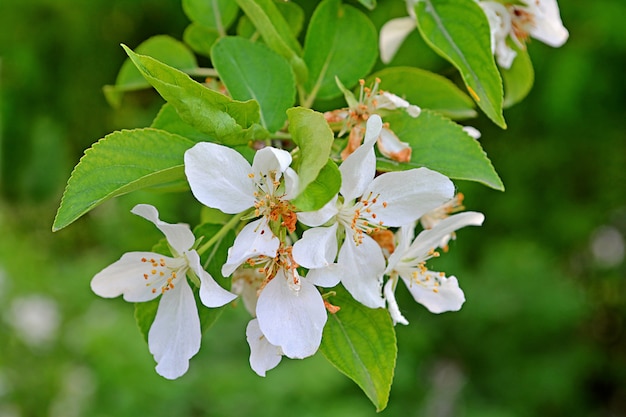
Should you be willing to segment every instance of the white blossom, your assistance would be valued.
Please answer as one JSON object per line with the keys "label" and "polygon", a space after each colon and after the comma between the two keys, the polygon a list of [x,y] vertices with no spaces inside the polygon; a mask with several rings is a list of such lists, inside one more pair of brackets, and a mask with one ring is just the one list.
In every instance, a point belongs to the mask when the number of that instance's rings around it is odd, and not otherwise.
{"label": "white blossom", "polygon": [[454,193],[454,187],[451,181],[443,175],[425,168],[414,169],[405,171],[385,173],[375,178],[376,164],[373,144],[380,133],[382,122],[378,115],[373,115],[368,119],[364,143],[341,164],[342,183],[339,194],[324,207],[316,212],[298,213],[298,219],[306,225],[318,228],[314,239],[305,235],[297,244],[303,253],[313,253],[319,246],[320,239],[330,242],[338,230],[345,234],[345,239],[339,250],[337,261],[340,269],[328,272],[331,276],[336,275],[356,300],[371,308],[384,307],[381,290],[385,261],[382,250],[370,234],[386,227],[397,227],[414,221],[427,212],[439,206],[452,197]]}
{"label": "white blossom", "polygon": [[390,255],[385,273],[390,278],[385,285],[384,292],[390,314],[395,323],[407,324],[408,322],[401,314],[396,301],[394,292],[398,282],[398,277],[402,279],[416,302],[420,303],[433,313],[440,313],[448,311],[458,311],[466,299],[463,292],[459,287],[455,276],[446,277],[444,273],[430,271],[425,267],[426,260],[439,255],[436,250],[444,237],[465,226],[482,224],[484,217],[481,213],[473,212],[464,212],[449,217],[439,222],[432,228],[423,231],[413,240],[413,226],[401,227],[397,233],[398,242],[394,252]]}
{"label": "white blossom", "polygon": [[119,260],[95,275],[91,282],[91,288],[99,296],[110,298],[123,295],[124,300],[131,302],[145,302],[161,296],[155,319],[150,328],[148,335],[149,348],[157,363],[156,372],[168,379],[178,378],[187,371],[190,358],[198,352],[200,345],[201,333],[199,316],[192,290],[186,278],[188,272],[199,280],[201,302],[208,307],[219,307],[232,301],[236,296],[222,288],[201,266],[199,254],[192,248],[196,239],[187,224],[170,224],[159,220],[157,209],[150,205],[140,204],[133,208],[132,213],[140,216],[153,223],[165,235],[173,257],[151,252],[130,252],[123,255]]}
{"label": "white blossom", "polygon": [[492,50],[500,66],[506,69],[510,68],[517,53],[506,43],[509,37],[518,45],[523,48],[527,39],[531,37],[553,47],[560,47],[567,41],[569,34],[567,30],[563,25],[556,0],[521,0],[522,4],[504,3],[493,1],[479,1],[480,5],[484,10],[490,25]]}
{"label": "white blossom", "polygon": [[[364,138],[366,121],[370,116],[375,114],[383,116],[390,111],[402,110],[415,119],[421,112],[421,108],[394,94],[379,89],[380,79],[376,78],[372,88],[365,87],[365,80],[360,80],[360,91],[358,99],[337,80],[338,85],[344,94],[349,107],[325,113],[326,118],[330,123],[342,122],[344,126],[339,133],[339,137],[349,130],[348,142],[341,155],[344,160],[362,144]],[[400,140],[388,124],[384,124],[380,130],[376,141],[379,152],[389,159],[401,162],[410,162],[412,150],[410,144]]]}
{"label": "white blossom", "polygon": [[290,152],[270,147],[264,148],[256,152],[252,165],[247,162],[243,156],[233,149],[213,143],[198,143],[186,152],[184,158],[186,175],[193,194],[197,200],[209,207],[216,208],[228,214],[240,213],[248,209],[254,209],[254,216],[260,218],[250,223],[238,234],[233,246],[229,251],[227,261],[221,272],[226,276],[232,274],[236,268],[248,259],[261,255],[275,257],[280,241],[271,231],[270,222],[279,222],[290,231],[294,230],[297,219],[289,200],[297,195],[298,175],[289,166],[292,160]]}
{"label": "white blossom", "polygon": [[[287,243],[281,243],[274,258],[262,255],[247,259],[244,265],[238,268],[234,273],[235,287],[243,296],[246,307],[257,320],[258,331],[264,336],[261,344],[251,345],[252,354],[257,349],[261,349],[260,356],[251,356],[251,365],[256,372],[263,376],[265,368],[263,359],[257,364],[255,357],[263,358],[268,351],[275,351],[268,345],[279,349],[282,355],[295,359],[300,359],[313,355],[319,347],[327,318],[325,302],[316,286],[331,287],[336,285],[339,281],[335,275],[322,272],[327,268],[332,268],[332,262],[337,252],[336,240],[327,246],[327,241],[319,240],[318,250],[302,252],[294,246],[289,246],[287,237]],[[306,276],[301,275],[298,266],[304,266],[310,270]],[[312,229],[305,232],[307,236],[316,231]],[[312,236],[316,241],[318,236]]]}

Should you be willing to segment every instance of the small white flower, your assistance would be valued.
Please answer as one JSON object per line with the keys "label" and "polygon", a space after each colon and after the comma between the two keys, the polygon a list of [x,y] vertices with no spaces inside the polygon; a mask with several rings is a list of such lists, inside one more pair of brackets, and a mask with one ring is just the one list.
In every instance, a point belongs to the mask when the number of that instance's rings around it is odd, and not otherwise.
{"label": "small white flower", "polygon": [[399,277],[404,281],[411,294],[417,302],[425,306],[430,312],[437,313],[459,310],[465,300],[463,292],[459,287],[457,279],[453,276],[447,277],[442,273],[430,271],[426,268],[425,263],[428,259],[438,255],[436,249],[444,237],[465,226],[482,224],[484,217],[481,213],[473,212],[464,212],[449,217],[437,223],[432,229],[424,230],[413,241],[413,226],[403,227],[397,232],[398,242],[396,248],[389,258],[385,272],[390,278],[385,285],[384,294],[394,323],[408,324],[408,322],[399,311],[394,293]]}
{"label": "small white flower", "polygon": [[[247,260],[245,266],[238,268],[234,275],[237,280],[237,288],[249,298],[245,303],[248,309],[257,319],[258,332],[263,335],[263,340],[254,345],[250,343],[252,353],[251,366],[258,374],[263,376],[265,370],[272,369],[266,367],[265,357],[278,349],[281,355],[296,359],[300,359],[313,355],[321,344],[322,332],[327,319],[325,302],[316,286],[332,287],[338,283],[338,279],[328,274],[316,274],[314,269],[310,270],[308,276],[301,276],[296,268],[301,265],[310,268],[321,268],[329,265],[337,252],[337,245],[335,240],[334,251],[312,253],[298,254],[296,248],[282,243],[273,259],[263,254]],[[328,242],[319,241],[320,247]]]}
{"label": "small white flower", "polygon": [[261,218],[245,226],[237,237],[222,271],[225,276],[232,274],[236,268],[248,259],[261,255],[275,257],[280,241],[271,231],[270,222],[278,222],[290,231],[294,231],[297,219],[289,200],[297,195],[298,178],[296,172],[289,167],[292,160],[291,155],[286,151],[270,147],[259,150],[255,155],[252,166],[236,151],[230,148],[212,143],[198,143],[186,152],[184,158],[185,172],[193,194],[201,203],[229,214],[236,214],[253,208],[255,215]]}
{"label": "small white flower", "polygon": [[317,212],[298,213],[298,219],[307,226],[317,227],[329,223],[331,227],[319,227],[314,239],[305,235],[296,245],[300,247],[301,253],[313,253],[319,246],[320,236],[328,236],[325,240],[330,242],[337,229],[345,233],[345,239],[339,251],[337,262],[339,269],[329,273],[338,275],[342,283],[355,299],[368,307],[375,308],[384,306],[381,290],[385,261],[382,249],[369,234],[387,227],[397,227],[414,221],[425,213],[439,206],[452,197],[454,193],[454,187],[451,181],[443,175],[425,168],[396,172],[385,173],[375,178],[376,162],[373,145],[382,127],[382,121],[378,115],[372,115],[367,122],[364,144],[353,152],[339,167],[342,175],[342,184],[340,190],[340,198],[336,197],[324,207]]}
{"label": "small white flower", "polygon": [[[390,111],[403,110],[410,116],[414,118],[418,117],[422,111],[419,107],[396,95],[379,89],[380,79],[376,78],[372,88],[364,87],[365,81],[360,79],[360,91],[358,99],[337,80],[337,84],[342,91],[349,107],[325,113],[326,120],[332,123],[344,123],[343,129],[339,132],[339,137],[349,130],[348,142],[341,154],[343,161],[363,143],[366,122],[370,116],[376,114],[383,116]],[[387,158],[400,162],[410,162],[412,150],[410,144],[400,141],[388,124],[384,124],[380,130],[379,135],[376,139],[379,151]]]}
{"label": "small white flower", "polygon": [[187,224],[170,224],[159,220],[157,209],[149,205],[139,204],[131,212],[151,222],[165,235],[173,257],[151,252],[130,252],[123,255],[119,260],[95,275],[91,282],[91,288],[99,296],[111,298],[123,295],[124,300],[131,302],[145,302],[162,295],[153,324],[148,335],[149,348],[157,363],[156,372],[168,379],[178,378],[187,371],[190,358],[199,352],[201,333],[199,317],[193,293],[186,277],[188,271],[200,280],[200,297],[203,304],[208,307],[219,307],[232,301],[236,296],[222,288],[201,266],[199,254],[192,248],[196,239]]}
{"label": "small white flower", "polygon": [[483,9],[490,25],[492,50],[500,66],[506,69],[510,68],[517,54],[507,43],[508,36],[521,47],[525,46],[526,40],[531,37],[553,47],[560,47],[567,41],[569,34],[567,30],[563,25],[556,0],[522,0],[522,4],[509,4],[492,1],[479,1],[480,5]]}

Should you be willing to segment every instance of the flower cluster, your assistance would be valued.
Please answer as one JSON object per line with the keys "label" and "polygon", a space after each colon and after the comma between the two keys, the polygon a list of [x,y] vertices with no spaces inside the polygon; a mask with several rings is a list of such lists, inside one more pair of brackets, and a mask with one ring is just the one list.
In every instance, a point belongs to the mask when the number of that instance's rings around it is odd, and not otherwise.
{"label": "flower cluster", "polygon": [[[154,223],[165,235],[172,257],[150,252],[131,252],[96,275],[92,281],[92,290],[102,297],[123,296],[126,301],[142,302],[161,297],[156,315],[148,335],[149,348],[157,363],[156,371],[167,378],[177,378],[187,371],[190,359],[200,348],[200,325],[191,283],[197,287],[202,305],[212,308],[223,306],[240,296],[251,315],[246,334],[251,351],[250,362],[252,369],[261,376],[279,363],[282,357],[303,358],[313,355],[319,348],[328,314],[335,314],[341,307],[328,303],[320,289],[342,284],[355,300],[370,308],[387,308],[394,323],[407,323],[397,305],[394,292],[400,276],[416,300],[435,313],[459,309],[465,298],[455,278],[429,271],[425,266],[426,260],[436,255],[438,247],[447,248],[447,242],[456,230],[467,225],[481,225],[482,214],[467,212],[449,216],[460,204],[452,183],[446,176],[425,168],[377,174],[374,146],[384,128],[380,115],[368,114],[363,141],[340,165],[341,189],[318,211],[300,212],[292,202],[299,190],[299,175],[291,168],[292,156],[288,151],[268,146],[256,151],[251,165],[241,154],[229,147],[207,142],[198,143],[184,154],[185,172],[193,195],[205,206],[233,215],[239,224],[239,231],[220,270],[224,277],[232,277],[232,293],[223,288],[202,268],[195,238],[187,224],[167,224],[159,219],[157,209],[148,205],[137,205],[132,212]],[[413,240],[413,233],[419,220],[425,229]]]}
{"label": "flower cluster", "polygon": [[[296,1],[286,5],[266,0],[237,0],[184,9],[191,21],[182,43],[168,36],[155,36],[133,49],[122,45],[129,58],[113,86],[106,86],[107,100],[118,106],[123,95],[150,84],[166,102],[149,127],[112,132],[87,150],[70,177],[52,229],[61,230],[106,200],[136,190],[191,191],[202,221],[195,227],[163,222],[154,206],[139,204],[131,212],[153,223],[166,236],[151,251],[127,253],[93,277],[91,287],[98,296],[123,298],[135,304],[135,318],[146,337],[159,374],[172,380],[186,373],[191,359],[200,349],[202,332],[236,299],[251,314],[245,335],[250,347],[250,367],[262,377],[285,357],[299,360],[319,352],[362,388],[380,412],[387,404],[396,361],[395,324],[408,324],[405,297],[409,294],[432,314],[460,310],[466,298],[455,276],[436,271],[430,259],[448,252],[459,228],[482,225],[483,214],[464,210],[462,197],[450,179],[473,181],[503,192],[505,187],[479,141],[481,131],[458,123],[482,112],[497,125],[506,129],[504,109],[521,101],[529,92],[535,75],[525,47],[530,37],[560,47],[568,38],[555,0],[466,0],[449,2],[406,0],[407,16],[389,20],[377,31],[381,17],[398,15],[395,2],[316,0],[303,9]],[[460,71],[454,79],[410,64],[424,61],[408,48],[398,49],[417,25],[424,44]],[[199,68],[193,52],[204,56],[211,67]],[[345,366],[355,356],[359,366]],[[131,70],[142,75],[147,83],[140,82]]]}

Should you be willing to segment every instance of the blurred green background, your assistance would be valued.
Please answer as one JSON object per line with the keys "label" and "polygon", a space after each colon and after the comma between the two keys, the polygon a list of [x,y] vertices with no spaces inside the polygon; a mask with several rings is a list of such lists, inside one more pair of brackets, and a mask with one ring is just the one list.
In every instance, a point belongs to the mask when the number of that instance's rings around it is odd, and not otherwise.
{"label": "blurred green background", "polygon": [[[231,308],[208,334],[187,375],[172,383],[155,374],[153,360],[134,323],[132,306],[120,300],[101,300],[89,291],[90,277],[127,251],[148,249],[160,236],[155,228],[128,212],[138,202],[156,203],[167,221],[196,221],[197,215],[190,196],[138,193],[109,202],[55,235],[49,230],[66,181],[85,148],[113,130],[148,125],[161,102],[150,92],[127,95],[122,108],[114,111],[106,103],[100,87],[112,83],[125,56],[118,43],[135,46],[149,36],[166,33],[180,39],[187,22],[178,1],[118,0],[79,2],[67,0],[3,0],[0,6],[0,181],[0,417],[37,416],[183,416],[284,415],[315,416],[376,415],[371,403],[352,382],[332,368],[320,354],[303,361],[286,360],[263,379],[249,370],[243,307]],[[529,47],[536,71],[536,87],[525,101],[505,113],[510,129],[502,132],[483,117],[469,122],[483,131],[482,143],[508,188],[503,194],[475,184],[457,183],[469,209],[486,213],[484,227],[461,230],[449,253],[432,266],[457,276],[468,300],[460,312],[433,316],[400,291],[399,302],[411,325],[397,327],[399,357],[389,405],[383,416],[461,416],[474,417],[553,416],[626,416],[626,265],[623,254],[626,231],[626,32],[623,28],[626,5],[622,0],[561,1],[561,13],[571,40],[558,50],[533,41]]]}

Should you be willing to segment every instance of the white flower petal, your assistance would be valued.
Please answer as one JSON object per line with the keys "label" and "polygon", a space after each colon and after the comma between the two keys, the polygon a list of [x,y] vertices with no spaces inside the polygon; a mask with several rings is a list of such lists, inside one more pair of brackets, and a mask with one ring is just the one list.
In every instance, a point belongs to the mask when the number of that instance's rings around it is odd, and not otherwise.
{"label": "white flower petal", "polygon": [[375,176],[376,162],[373,146],[369,145],[363,144],[347,157],[339,167],[341,173],[342,181],[340,189],[340,193],[345,199],[345,201],[351,201],[362,195],[365,189]]}
{"label": "white flower petal", "polygon": [[495,55],[499,66],[504,69],[510,69],[515,58],[517,56],[517,52],[514,50],[507,44],[505,39],[501,39],[496,41]]}
{"label": "white flower petal", "polygon": [[416,23],[414,18],[410,17],[403,17],[401,18],[391,19],[382,26],[380,32],[379,45],[381,61],[386,64],[391,61],[407,36],[416,28]]}
{"label": "white flower petal", "polygon": [[383,273],[385,269],[385,260],[381,249],[377,243],[370,237],[366,235],[364,236],[361,244],[357,246],[348,233],[348,235],[339,252],[338,262],[347,273],[341,279],[341,281],[348,292],[358,301],[368,307],[373,308],[384,307],[384,300],[381,293],[382,279]]}
{"label": "white flower petal", "polygon": [[408,325],[408,321],[401,313],[395,297],[394,286],[395,281],[390,279],[384,286],[383,290],[385,299],[387,303],[387,307],[391,317],[394,325],[398,323],[405,325]]}
{"label": "white flower petal", "polygon": [[390,130],[386,128],[383,128],[377,142],[379,151],[385,156],[390,159],[401,162],[408,162],[411,160],[412,148],[408,143],[400,141],[398,137]]}
{"label": "white flower petal", "polygon": [[186,372],[189,366],[189,359],[197,353],[200,347],[201,337],[200,322],[193,294],[186,280],[181,280],[174,288],[165,292],[160,301],[156,316],[148,335],[148,342],[150,350],[157,364],[156,369],[157,373],[168,379],[178,378]]}
{"label": "white flower petal", "polygon": [[240,231],[235,240],[233,246],[229,248],[227,261],[222,268],[222,275],[226,277],[231,275],[240,265],[249,259],[264,255],[263,256],[274,258],[280,243],[279,239],[273,234],[264,218],[262,218],[248,224]]}
{"label": "white flower petal", "polygon": [[267,174],[274,171],[277,175],[276,180],[281,178],[282,174],[289,166],[291,164],[292,158],[289,152],[279,149],[271,147],[267,147],[257,151],[253,159],[252,170],[255,176]]}
{"label": "white flower petal", "polygon": [[336,286],[340,282],[341,278],[348,273],[343,266],[337,263],[334,263],[322,268],[312,269],[307,273],[307,279],[314,285],[323,287],[328,288]]}
{"label": "white flower petal", "polygon": [[376,196],[377,202],[369,207],[376,216],[372,219],[372,223],[382,222],[383,225],[397,227],[413,222],[429,211],[443,204],[454,196],[454,185],[448,178],[441,174],[426,168],[421,168],[404,171],[384,173],[374,179],[365,192],[364,197],[370,200]]}
{"label": "white flower petal", "polygon": [[544,43],[553,47],[561,47],[567,40],[570,34],[563,25],[560,15],[558,5],[556,0],[533,0],[528,2],[530,11],[534,14],[534,24],[530,30],[530,35],[534,38]]}
{"label": "white flower petal", "polygon": [[241,154],[230,148],[212,143],[201,142],[184,153],[185,172],[193,194],[198,201],[209,207],[216,208],[226,213],[233,214],[239,213],[248,208],[254,207],[255,199],[254,194],[256,187],[255,183],[251,177],[252,169],[250,165]]}
{"label": "white flower petal", "polygon": [[414,118],[418,117],[421,113],[421,109],[419,106],[415,105],[409,105],[406,109],[407,114],[412,117]]}
{"label": "white flower petal", "polygon": [[391,110],[400,109],[405,109],[407,113],[413,118],[418,117],[421,112],[420,106],[413,105],[406,100],[392,93],[387,92],[383,92],[377,95],[376,104],[376,109],[387,109]]}
{"label": "white flower petal", "polygon": [[258,298],[258,291],[262,283],[266,278],[264,273],[260,273],[257,268],[240,267],[233,273],[231,291],[238,294],[243,301],[245,307],[252,317],[256,317],[256,306]]}
{"label": "white flower petal", "polygon": [[366,123],[366,129],[364,138],[363,143],[365,145],[373,145],[380,134],[383,127],[382,119],[379,115],[373,114],[368,119]]}
{"label": "white flower petal", "polygon": [[490,25],[491,45],[492,51],[496,56],[499,66],[505,69],[509,69],[513,61],[517,54],[514,50],[507,45],[506,40],[509,36],[512,26],[511,15],[507,8],[502,4],[494,1],[482,1],[478,3],[483,9]]}
{"label": "white flower petal", "polygon": [[[142,262],[142,258],[147,260],[154,259],[160,260],[164,259],[166,263],[175,263],[174,259],[156,253],[148,252],[130,252],[125,254],[116,262],[112,264],[94,276],[91,282],[91,288],[93,292],[102,297],[111,298],[123,295],[124,301],[135,302],[142,302],[152,300],[161,294],[161,287],[167,277],[159,278],[158,274],[152,274],[153,269],[150,262]],[[144,274],[149,276],[151,285],[147,285],[147,281]],[[151,291],[156,288],[156,292]]]}
{"label": "white flower petal", "polygon": [[392,93],[384,92],[378,95],[376,107],[379,109],[387,109],[392,110],[409,107],[410,103],[406,100]]}
{"label": "white flower petal", "polygon": [[292,289],[287,280],[292,279],[285,276],[284,272],[280,271],[264,288],[259,297],[257,305],[257,316],[260,328],[262,332],[270,343],[281,348],[284,354],[289,357],[301,359],[312,355],[316,352],[321,342],[322,332],[327,319],[327,315],[322,297],[316,287],[308,282],[306,278],[300,278],[299,290]]}
{"label": "white flower petal", "polygon": [[415,301],[425,306],[431,312],[437,314],[449,311],[459,311],[465,301],[465,297],[463,291],[459,288],[457,279],[453,275],[447,278],[436,272],[428,271],[417,278],[418,282],[412,282],[410,277],[401,276],[407,286]]}
{"label": "white flower petal", "polygon": [[234,300],[237,296],[221,287],[208,272],[203,269],[200,263],[200,258],[197,252],[194,250],[186,253],[191,268],[199,278],[201,282],[199,292],[200,298],[203,304],[208,307],[220,307]]}
{"label": "white flower petal", "polygon": [[267,371],[276,367],[280,362],[282,358],[282,352],[280,348],[269,343],[261,331],[257,319],[253,319],[248,324],[246,331],[246,337],[251,350],[249,362],[252,369],[260,376],[264,377]]}
{"label": "white flower petal", "polygon": [[319,210],[311,212],[301,212],[297,213],[297,217],[300,222],[308,226],[315,227],[320,226],[330,220],[334,216],[338,213],[337,202],[338,195],[335,195],[326,205]]}
{"label": "white flower petal", "polygon": [[351,201],[362,195],[365,189],[375,176],[376,166],[376,160],[373,145],[380,134],[382,127],[382,121],[378,115],[371,115],[367,122],[365,137],[363,144],[347,157],[339,167],[342,177],[342,182],[340,190],[340,194],[344,197],[346,201]]}
{"label": "white flower petal", "polygon": [[406,255],[406,253],[412,242],[411,242],[414,232],[415,224],[413,223],[410,225],[401,227],[396,233],[397,242],[396,243],[396,247],[393,253],[389,256],[386,269],[385,274],[390,274]]}
{"label": "white flower petal", "polygon": [[481,135],[481,133],[479,130],[472,126],[463,126],[462,130],[474,139],[480,139]]}
{"label": "white flower petal", "polygon": [[490,28],[491,42],[492,52],[495,53],[496,47],[495,45],[498,40],[504,40],[509,35],[512,26],[510,13],[504,5],[495,1],[481,1],[477,4],[481,6],[488,20]]}
{"label": "white flower petal", "polygon": [[137,204],[131,211],[132,213],[141,217],[153,223],[165,236],[170,246],[179,254],[181,254],[192,247],[195,241],[195,238],[188,225],[180,223],[178,224],[170,224],[160,220],[158,210],[153,206],[146,204]]}
{"label": "white flower petal", "polygon": [[282,200],[289,200],[294,199],[298,195],[301,190],[299,188],[299,177],[297,173],[292,168],[288,168],[284,171],[285,183],[285,194]]}
{"label": "white flower petal", "polygon": [[484,214],[470,211],[456,214],[442,220],[436,224],[433,228],[420,232],[412,244],[404,253],[403,258],[416,259],[420,262],[427,255],[429,251],[436,249],[440,244],[444,238],[457,230],[466,226],[481,226],[484,220]]}
{"label": "white flower petal", "polygon": [[293,256],[296,263],[308,269],[325,267],[334,262],[338,251],[337,234],[337,222],[329,227],[317,227],[304,231],[302,238],[293,245]]}

